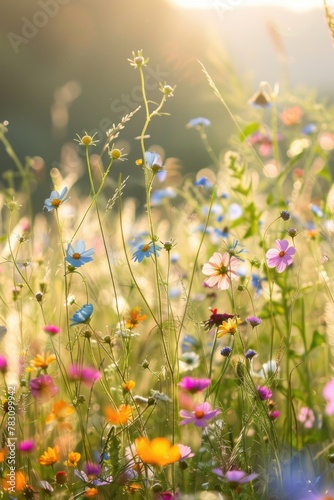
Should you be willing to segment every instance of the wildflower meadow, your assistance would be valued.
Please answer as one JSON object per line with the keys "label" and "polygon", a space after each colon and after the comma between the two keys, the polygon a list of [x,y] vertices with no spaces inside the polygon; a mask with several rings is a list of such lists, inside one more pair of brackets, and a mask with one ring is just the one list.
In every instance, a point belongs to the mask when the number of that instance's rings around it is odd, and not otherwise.
{"label": "wildflower meadow", "polygon": [[[1,499],[31,499],[221,499],[322,500],[334,498],[334,290],[333,286],[334,196],[334,107],[318,101],[311,91],[290,94],[261,81],[258,92],[244,101],[244,113],[235,116],[203,63],[198,67],[224,116],[231,121],[234,131],[228,143],[218,151],[210,144],[211,117],[195,117],[187,123],[189,146],[201,140],[211,164],[184,176],[169,168],[168,158],[151,145],[150,131],[156,121],[166,119],[169,103],[178,92],[171,82],[160,82],[160,88],[149,91],[145,88],[146,55],[139,50],[123,63],[132,65],[134,82],[141,85],[143,105],[125,116],[106,133],[104,142],[87,133],[76,136],[77,147],[85,161],[90,194],[83,195],[72,172],[52,169],[49,192],[39,193],[45,200],[36,213],[32,205],[34,178],[29,158],[23,165],[5,135],[11,125],[5,122],[0,125],[0,141],[16,167],[18,182],[1,193],[0,338],[1,441],[0,445]],[[134,114],[142,116],[142,125],[135,143],[139,156],[132,164],[117,143]],[[139,203],[127,195],[128,179],[134,177],[145,185],[146,198]],[[113,165],[122,162],[122,175],[114,179]]]}

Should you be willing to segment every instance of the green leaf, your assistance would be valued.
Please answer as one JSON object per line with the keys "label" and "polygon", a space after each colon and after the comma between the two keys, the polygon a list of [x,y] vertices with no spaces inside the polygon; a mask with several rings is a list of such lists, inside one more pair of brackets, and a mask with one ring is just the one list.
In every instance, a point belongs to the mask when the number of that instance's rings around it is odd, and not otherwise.
{"label": "green leaf", "polygon": [[326,340],[324,336],[320,334],[320,332],[316,330],[315,330],[313,334],[313,337],[312,342],[310,348],[310,350],[312,350],[326,342]]}
{"label": "green leaf", "polygon": [[259,124],[259,123],[254,122],[245,126],[240,135],[240,141],[242,142],[250,135],[251,135],[257,131],[258,131],[260,125]]}

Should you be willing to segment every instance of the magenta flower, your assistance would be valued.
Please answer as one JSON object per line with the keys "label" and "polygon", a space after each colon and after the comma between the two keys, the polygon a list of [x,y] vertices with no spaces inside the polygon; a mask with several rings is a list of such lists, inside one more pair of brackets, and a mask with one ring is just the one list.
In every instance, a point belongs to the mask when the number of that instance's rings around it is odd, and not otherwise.
{"label": "magenta flower", "polygon": [[100,464],[93,462],[85,462],[84,467],[85,471],[90,478],[92,478],[98,476],[100,473],[101,475],[102,468]]}
{"label": "magenta flower", "polygon": [[210,385],[211,381],[210,379],[202,379],[189,377],[186,377],[182,378],[178,385],[183,389],[191,393],[195,393],[204,390]]}
{"label": "magenta flower", "polygon": [[266,386],[258,386],[257,389],[258,394],[261,400],[269,400],[272,396],[272,391]]}
{"label": "magenta flower", "polygon": [[157,500],[177,500],[179,497],[179,495],[177,491],[175,494],[171,492],[159,492],[161,493],[157,493]]}
{"label": "magenta flower", "polygon": [[222,470],[218,468],[212,470],[215,474],[225,479],[229,483],[232,488],[236,488],[241,485],[249,482],[257,478],[258,474],[254,473],[247,475],[247,473],[243,471],[239,470],[231,470],[223,474]]}
{"label": "magenta flower", "polygon": [[52,336],[57,334],[60,333],[60,328],[54,325],[50,324],[51,325],[45,325],[43,329],[45,333],[52,335]]}
{"label": "magenta flower", "polygon": [[193,412],[190,412],[186,410],[181,410],[180,415],[184,419],[179,423],[182,425],[193,423],[198,427],[205,428],[208,422],[217,415],[222,412],[218,409],[212,410],[210,404],[205,402],[196,406]]}
{"label": "magenta flower", "polygon": [[4,374],[7,372],[7,366],[8,368],[7,360],[4,356],[0,355],[0,372]]}
{"label": "magenta flower", "polygon": [[179,494],[177,493],[173,493],[170,491],[164,491],[160,493],[157,493],[157,500],[176,500],[179,498]]}
{"label": "magenta flower", "polygon": [[68,374],[69,378],[73,381],[78,380],[82,381],[84,384],[90,386],[101,378],[101,373],[93,367],[81,367],[76,364],[72,364],[68,369]]}
{"label": "magenta flower", "polygon": [[327,415],[331,415],[334,414],[334,378],[333,378],[324,386],[323,391],[323,396],[326,400],[327,404],[326,405],[325,411]]}
{"label": "magenta flower", "polygon": [[269,413],[269,418],[273,421],[277,419],[279,417],[280,413],[278,410],[271,410]]}
{"label": "magenta flower", "polygon": [[249,316],[251,317],[247,317],[246,320],[252,327],[253,328],[254,328],[262,323],[262,319],[256,316]]}
{"label": "magenta flower", "polygon": [[220,290],[225,290],[229,289],[232,280],[237,280],[238,278],[236,271],[239,265],[239,260],[235,257],[226,252],[223,255],[217,252],[215,252],[208,262],[203,265],[202,269],[202,273],[208,276],[204,282],[208,287],[212,288],[216,287]]}
{"label": "magenta flower", "polygon": [[42,374],[35,378],[30,381],[30,388],[32,396],[39,402],[43,403],[54,397],[58,392],[58,387],[54,383],[52,377],[49,375],[44,375]]}
{"label": "magenta flower", "polygon": [[289,248],[289,244],[288,240],[281,240],[277,239],[276,242],[277,249],[269,249],[266,254],[267,262],[267,266],[270,268],[276,268],[278,273],[283,272],[287,266],[291,265],[293,261],[293,256],[296,252],[296,250],[293,246]]}
{"label": "magenta flower", "polygon": [[34,450],[36,446],[34,440],[25,440],[18,443],[18,449],[19,451],[28,453]]}

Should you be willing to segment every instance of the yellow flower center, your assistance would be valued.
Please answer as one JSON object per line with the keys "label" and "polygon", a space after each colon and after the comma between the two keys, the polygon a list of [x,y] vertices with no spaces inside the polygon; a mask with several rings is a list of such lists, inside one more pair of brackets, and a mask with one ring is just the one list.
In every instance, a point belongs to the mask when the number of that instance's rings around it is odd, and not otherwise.
{"label": "yellow flower center", "polygon": [[56,198],[57,199],[53,199],[51,203],[53,207],[57,208],[61,204],[61,200]]}
{"label": "yellow flower center", "polygon": [[120,158],[122,154],[121,150],[117,149],[113,149],[112,151],[111,149],[110,156],[114,159],[118,159]]}
{"label": "yellow flower center", "polygon": [[80,254],[76,252],[74,253],[73,253],[72,257],[77,260],[81,258],[81,254]]}
{"label": "yellow flower center", "polygon": [[219,274],[224,275],[227,273],[228,269],[226,266],[222,266],[218,269],[219,273]]}
{"label": "yellow flower center", "polygon": [[92,142],[92,137],[88,135],[86,135],[82,137],[81,142],[85,145],[90,145]]}

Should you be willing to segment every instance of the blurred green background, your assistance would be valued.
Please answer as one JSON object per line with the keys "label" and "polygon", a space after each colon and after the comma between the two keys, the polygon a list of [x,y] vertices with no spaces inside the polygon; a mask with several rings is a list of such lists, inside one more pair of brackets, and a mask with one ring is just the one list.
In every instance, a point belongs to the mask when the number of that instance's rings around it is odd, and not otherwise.
{"label": "blurred green background", "polygon": [[[49,172],[55,167],[76,168],[68,166],[74,149],[66,149],[66,143],[72,144],[76,134],[97,132],[102,139],[106,129],[140,104],[139,75],[127,62],[133,50],[143,49],[144,55],[149,57],[149,99],[159,101],[158,80],[176,87],[175,97],[169,99],[165,109],[172,116],[155,119],[150,126],[147,147],[157,143],[163,148],[165,156],[179,159],[184,172],[193,172],[210,165],[210,160],[194,131],[184,128],[191,118],[202,116],[209,118],[213,125],[208,131],[211,142],[217,150],[227,147],[227,139],[234,129],[229,116],[211,91],[198,63],[203,62],[234,112],[241,116],[248,111],[247,101],[263,79],[273,85],[278,81],[283,90],[297,91],[299,86],[315,89],[320,97],[332,101],[334,73],[334,51],[325,20],[322,0],[316,9],[295,11],[269,5],[254,6],[253,2],[229,0],[217,3],[214,9],[202,10],[178,8],[171,0],[99,0],[95,2],[88,0],[11,0],[2,2],[0,23],[1,37],[1,96],[0,121],[9,120],[8,137],[21,159],[27,156],[40,156],[45,163],[38,175],[37,198],[43,200],[52,186]],[[129,159],[116,168],[113,174],[117,180],[118,171],[136,175],[134,160],[140,156],[139,142],[134,140],[141,130],[145,113],[142,108],[127,126],[121,137]],[[0,173],[15,169],[0,144]],[[130,184],[130,193],[137,195],[137,184],[134,178]]]}

